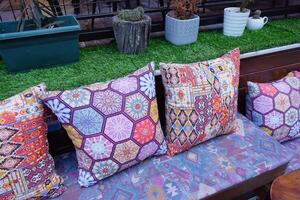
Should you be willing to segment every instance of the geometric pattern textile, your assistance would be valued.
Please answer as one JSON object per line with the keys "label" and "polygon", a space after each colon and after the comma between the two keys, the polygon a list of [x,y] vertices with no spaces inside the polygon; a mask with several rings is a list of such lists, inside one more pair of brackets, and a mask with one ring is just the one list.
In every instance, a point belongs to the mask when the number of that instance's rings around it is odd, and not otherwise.
{"label": "geometric pattern textile", "polygon": [[81,187],[88,187],[95,184],[99,181],[138,163],[155,154],[160,155],[166,153],[166,145],[159,120],[155,90],[154,67],[152,63],[138,70],[132,74],[122,78],[104,83],[97,83],[72,90],[47,92],[43,98],[44,103],[51,109],[67,132],[76,149],[76,153],[79,165],[79,173],[78,182]]}
{"label": "geometric pattern textile", "polygon": [[237,109],[238,83],[239,79],[240,55],[240,49],[235,49],[219,58],[212,60],[189,64],[161,64],[160,69],[165,90],[166,120],[168,154],[173,156],[178,153],[186,150],[200,143],[215,137],[219,135],[231,133],[235,130],[235,120]]}
{"label": "geometric pattern textile", "polygon": [[247,82],[248,88],[248,94],[246,98],[246,116],[251,120],[258,126],[262,128],[265,132],[273,137],[280,142],[291,140],[295,138],[300,137],[300,77],[299,72],[295,71],[296,72],[291,72],[285,77],[281,79],[271,83],[261,83]]}
{"label": "geometric pattern textile", "polygon": [[44,84],[40,84],[12,97],[0,102],[0,199],[30,199],[49,198],[58,196],[63,193],[64,189],[63,183],[63,179],[56,175],[54,171],[54,163],[53,159],[48,152],[48,147],[46,134],[47,128],[43,118],[43,105],[38,97],[44,92],[45,88]]}
{"label": "geometric pattern textile", "polygon": [[294,152],[294,156],[292,160],[290,161],[286,170],[286,173],[294,171],[300,169],[300,138],[295,138],[297,139],[290,140],[282,143],[282,145],[288,148],[292,151]]}
{"label": "geometric pattern textile", "polygon": [[211,140],[202,143],[184,152],[171,157],[166,155],[158,157],[153,157],[104,180],[92,187],[86,188],[80,188],[76,181],[78,176],[77,167],[76,156],[73,152],[62,155],[55,158],[58,173],[63,176],[68,189],[64,194],[57,198],[57,200],[70,200],[99,199],[108,200],[113,199],[136,200],[179,200],[202,199],[218,192],[223,191],[265,173],[289,162],[289,161],[294,154],[274,139],[266,134],[245,117],[237,115],[237,122],[238,126],[237,131],[231,134],[220,136]]}

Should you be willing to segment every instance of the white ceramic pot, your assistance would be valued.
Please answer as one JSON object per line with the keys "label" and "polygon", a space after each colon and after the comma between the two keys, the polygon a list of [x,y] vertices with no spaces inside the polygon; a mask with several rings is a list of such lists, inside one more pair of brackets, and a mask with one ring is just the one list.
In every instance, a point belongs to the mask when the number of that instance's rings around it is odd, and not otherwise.
{"label": "white ceramic pot", "polygon": [[252,18],[254,17],[249,17],[247,24],[247,28],[250,30],[258,30],[262,28],[263,28],[263,27],[268,21],[268,17],[262,17],[264,18],[260,17],[259,19]]}
{"label": "white ceramic pot", "polygon": [[242,35],[246,26],[250,14],[250,10],[248,9],[247,8],[246,12],[240,12],[240,8],[238,7],[229,7],[224,9],[224,17],[223,34],[227,36],[232,36],[237,37]]}
{"label": "white ceramic pot", "polygon": [[193,18],[185,20],[180,20],[172,17],[168,14],[166,15],[165,30],[165,36],[166,40],[175,45],[183,45],[193,43],[197,40],[199,29],[200,19],[198,15],[194,15]]}

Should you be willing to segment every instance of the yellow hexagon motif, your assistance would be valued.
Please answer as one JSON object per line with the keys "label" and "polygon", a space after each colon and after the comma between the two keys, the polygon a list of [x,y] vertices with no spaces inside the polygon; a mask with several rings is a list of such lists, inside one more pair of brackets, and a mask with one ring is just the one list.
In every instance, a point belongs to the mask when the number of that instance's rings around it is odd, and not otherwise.
{"label": "yellow hexagon motif", "polygon": [[82,144],[82,137],[72,126],[68,125],[63,125],[64,129],[66,130],[68,135],[72,141],[74,145],[76,148],[80,148]]}
{"label": "yellow hexagon motif", "polygon": [[272,135],[272,130],[268,129],[270,128],[262,127],[263,131],[270,135]]}
{"label": "yellow hexagon motif", "polygon": [[157,99],[155,98],[151,103],[150,111],[150,115],[154,122],[157,123],[159,119],[159,117],[157,105]]}

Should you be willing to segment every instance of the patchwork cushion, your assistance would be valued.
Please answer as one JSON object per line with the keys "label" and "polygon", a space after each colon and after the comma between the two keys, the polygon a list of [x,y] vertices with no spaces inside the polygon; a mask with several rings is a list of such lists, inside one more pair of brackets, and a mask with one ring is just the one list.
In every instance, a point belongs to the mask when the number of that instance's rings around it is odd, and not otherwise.
{"label": "patchwork cushion", "polygon": [[189,64],[161,64],[160,68],[165,89],[166,103],[167,143],[168,141],[168,154],[173,155],[183,151],[202,142],[220,135],[229,133],[235,130],[235,120],[237,109],[238,81],[239,79],[240,53],[238,48],[221,57],[213,60]]}
{"label": "patchwork cushion", "polygon": [[72,90],[50,92],[45,95],[44,100],[45,104],[55,113],[62,125],[66,130],[75,147],[79,166],[79,176],[78,181],[81,186],[88,187],[103,179],[138,163],[155,154],[160,155],[166,153],[166,146],[158,115],[157,103],[155,91],[154,68],[152,63],[143,68],[126,77],[105,83],[98,83]]}
{"label": "patchwork cushion", "polygon": [[39,95],[43,93],[46,87],[42,84],[31,88],[19,94],[0,102],[0,199],[20,199],[43,198],[55,197],[61,194],[64,190],[63,179],[58,176],[54,173],[54,162],[48,151],[48,147],[46,135],[47,127],[43,119],[43,106],[39,99]]}
{"label": "patchwork cushion", "polygon": [[145,161],[122,172],[106,179],[97,185],[86,189],[79,187],[76,183],[77,174],[75,153],[65,154],[56,158],[57,172],[63,176],[69,189],[57,199],[61,200],[98,199],[124,199],[128,200],[157,199],[170,199],[174,200],[191,199],[201,199],[208,196],[250,179],[275,168],[288,162],[292,156],[290,151],[279,143],[273,138],[269,136],[255,126],[248,120],[240,115],[237,118],[238,130],[232,134],[221,136],[198,145],[185,152],[172,157],[168,156],[154,157]]}
{"label": "patchwork cushion", "polygon": [[292,160],[290,161],[288,166],[286,172],[290,172],[295,170],[300,169],[300,138],[295,138],[297,139],[286,141],[281,144],[293,151],[295,155],[294,156]]}
{"label": "patchwork cushion", "polygon": [[300,136],[300,119],[299,115],[300,109],[300,76],[298,77],[299,72],[292,72],[287,76],[277,81],[270,83],[261,83],[247,82],[248,88],[248,94],[246,98],[246,116],[251,120],[258,126],[262,128],[265,132],[272,136],[276,139],[281,142],[289,140],[296,138]]}

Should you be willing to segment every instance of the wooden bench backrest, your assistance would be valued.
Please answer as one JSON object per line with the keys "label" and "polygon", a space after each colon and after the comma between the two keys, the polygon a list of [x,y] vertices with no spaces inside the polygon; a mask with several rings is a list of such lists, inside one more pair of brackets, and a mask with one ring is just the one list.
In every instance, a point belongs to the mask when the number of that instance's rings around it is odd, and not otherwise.
{"label": "wooden bench backrest", "polygon": [[[289,50],[253,57],[241,59],[240,79],[239,90],[238,109],[243,115],[245,112],[245,105],[246,85],[247,81],[262,82],[268,82],[273,81],[279,79],[283,77],[289,72],[295,70],[300,71],[300,47],[295,49]],[[48,134],[50,153],[53,155],[58,155],[73,150],[74,148],[72,143],[63,129],[53,132]],[[165,126],[165,120],[164,97],[164,88],[161,80],[161,76],[156,76],[156,89],[158,101],[159,113],[161,122],[163,129]]]}

